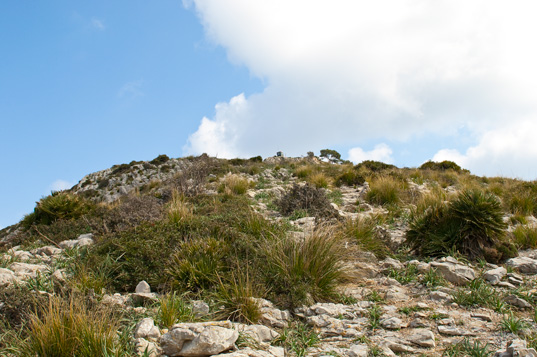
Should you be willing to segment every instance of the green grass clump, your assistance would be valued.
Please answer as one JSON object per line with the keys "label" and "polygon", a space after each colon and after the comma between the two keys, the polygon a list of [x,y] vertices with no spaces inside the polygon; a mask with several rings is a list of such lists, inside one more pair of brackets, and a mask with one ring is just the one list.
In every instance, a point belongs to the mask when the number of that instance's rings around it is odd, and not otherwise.
{"label": "green grass clump", "polygon": [[417,266],[415,265],[408,265],[407,267],[399,270],[397,269],[391,268],[388,273],[388,276],[396,280],[400,283],[403,284],[407,284],[412,282],[418,279],[418,273]]}
{"label": "green grass clump", "polygon": [[370,182],[370,190],[367,192],[366,199],[369,203],[380,205],[395,205],[400,202],[401,198],[401,192],[403,188],[402,182],[390,176],[381,176],[374,179]]}
{"label": "green grass clump", "polygon": [[176,322],[190,322],[196,319],[195,315],[193,312],[191,305],[187,304],[184,296],[177,295],[175,291],[174,293],[169,293],[160,297],[159,304],[157,312],[156,321],[159,325],[165,328],[171,328]]}
{"label": "green grass clump", "polygon": [[128,346],[126,342],[117,338],[117,332],[120,326],[118,318],[110,311],[104,311],[95,307],[88,306],[82,298],[73,297],[68,301],[55,297],[51,297],[49,303],[42,307],[40,311],[30,316],[28,330],[28,339],[23,342],[23,349],[27,355],[68,357],[73,356],[119,356],[122,351],[126,350]]}
{"label": "green grass clump", "polygon": [[474,340],[472,343],[467,336],[465,339],[458,343],[447,347],[443,352],[442,356],[449,357],[490,357],[493,353],[488,343],[483,344],[478,340]]}
{"label": "green grass clump", "polygon": [[374,253],[377,258],[382,259],[389,255],[389,250],[386,244],[378,235],[376,229],[377,223],[375,218],[365,216],[361,216],[355,219],[348,219],[339,228],[338,233],[342,239],[355,243],[360,250],[367,251]]}
{"label": "green grass clump", "polygon": [[284,347],[286,351],[294,353],[298,357],[302,357],[307,356],[307,349],[316,346],[320,341],[320,336],[312,328],[305,324],[300,322],[295,322],[289,327],[283,330],[279,338],[273,342]]}
{"label": "green grass clump", "polygon": [[214,295],[216,304],[221,307],[216,316],[222,319],[228,319],[234,321],[252,324],[257,323],[261,316],[261,309],[258,302],[253,298],[260,294],[260,287],[250,277],[250,273],[238,270],[238,273],[231,273],[230,277],[226,279],[220,279],[218,289]]}
{"label": "green grass clump", "polygon": [[518,334],[524,329],[528,327],[528,323],[521,318],[517,317],[511,312],[510,314],[504,316],[500,322],[500,326],[502,330],[513,333],[514,334]]}
{"label": "green grass clump", "polygon": [[227,195],[240,195],[245,194],[250,186],[248,180],[238,175],[232,174],[227,176],[226,176],[218,188],[218,193],[223,193]]}
{"label": "green grass clump", "polygon": [[445,255],[451,251],[456,251],[473,258],[483,256],[485,248],[493,248],[505,234],[506,225],[503,221],[503,214],[500,202],[496,196],[477,190],[465,190],[460,193],[455,200],[448,202],[437,201],[422,213],[415,213],[411,218],[410,227],[406,234],[407,243],[420,254],[424,256],[440,256]]}
{"label": "green grass clump", "polygon": [[537,248],[537,228],[518,225],[512,233],[513,237],[513,241],[519,249],[533,249]]}
{"label": "green grass clump", "polygon": [[266,268],[267,284],[278,297],[283,305],[294,307],[318,301],[332,300],[337,298],[336,288],[345,278],[342,262],[344,255],[344,248],[340,241],[327,231],[318,231],[302,240],[284,239],[268,244],[264,249],[266,253],[267,264]]}
{"label": "green grass clump", "polygon": [[453,295],[453,301],[461,306],[470,307],[478,306],[485,307],[494,307],[498,305],[498,302],[501,298],[501,293],[489,285],[482,279],[478,278],[469,283],[469,285],[465,288],[459,288]]}

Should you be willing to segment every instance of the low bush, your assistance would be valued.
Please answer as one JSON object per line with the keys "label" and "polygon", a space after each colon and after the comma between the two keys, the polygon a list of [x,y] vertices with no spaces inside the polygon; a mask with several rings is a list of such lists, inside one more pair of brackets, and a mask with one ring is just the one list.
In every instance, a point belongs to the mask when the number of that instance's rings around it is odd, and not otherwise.
{"label": "low bush", "polygon": [[463,171],[463,169],[453,161],[445,161],[439,162],[427,161],[418,168],[421,170],[432,170],[441,171],[452,170],[458,172]]}
{"label": "low bush", "polygon": [[163,154],[161,154],[154,159],[149,162],[151,164],[157,166],[161,165],[169,161],[170,159],[167,155]]}
{"label": "low bush", "polygon": [[484,248],[493,248],[500,242],[504,235],[506,226],[503,220],[503,215],[500,202],[495,195],[476,190],[467,190],[461,192],[453,202],[436,202],[422,213],[415,213],[411,219],[406,236],[406,240],[415,251],[424,256],[442,256],[451,251],[457,251],[471,258],[482,257]]}
{"label": "low bush", "polygon": [[397,167],[393,165],[384,163],[382,162],[371,160],[366,160],[354,166],[356,170],[366,170],[372,172],[381,172],[387,170],[396,169]]}
{"label": "low bush", "polygon": [[350,169],[345,171],[335,179],[335,185],[339,187],[343,185],[350,186],[356,186],[363,185],[365,181],[365,179],[358,171],[354,169]]}
{"label": "low bush", "polygon": [[94,208],[94,205],[90,202],[76,195],[63,191],[57,191],[48,196],[43,198],[37,203],[33,213],[26,216],[22,221],[22,225],[27,229],[34,224],[38,224],[49,225],[58,220],[66,220],[78,218],[87,213]]}
{"label": "low bush", "polygon": [[331,205],[324,190],[311,186],[308,184],[302,185],[294,184],[290,190],[289,190],[278,200],[275,203],[281,213],[286,216],[292,215],[294,211],[301,210],[306,210],[309,215],[321,218],[328,218],[337,217],[337,212]]}

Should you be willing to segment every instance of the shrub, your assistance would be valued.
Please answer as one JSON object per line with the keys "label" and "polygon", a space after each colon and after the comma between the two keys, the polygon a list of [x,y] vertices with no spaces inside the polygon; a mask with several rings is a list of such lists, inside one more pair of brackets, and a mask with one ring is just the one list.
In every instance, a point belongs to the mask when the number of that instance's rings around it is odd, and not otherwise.
{"label": "shrub", "polygon": [[414,214],[409,225],[409,229],[406,234],[407,243],[420,254],[427,256],[440,256],[454,250],[472,258],[483,256],[484,248],[495,247],[503,236],[506,226],[503,220],[500,202],[494,195],[476,190],[467,190],[460,193],[454,201],[448,203],[442,202],[436,202],[424,212]]}
{"label": "shrub", "polygon": [[328,218],[337,217],[337,212],[331,205],[324,190],[308,185],[310,184],[302,185],[294,184],[290,190],[288,191],[278,200],[275,203],[281,213],[287,216],[291,215],[294,211],[301,210],[306,210],[309,215],[322,218]]}
{"label": "shrub", "polygon": [[213,238],[198,239],[183,242],[172,258],[172,262],[167,271],[174,287],[186,291],[197,291],[215,286],[218,282],[218,276],[226,269],[224,258],[227,254],[229,250],[229,246],[223,241]]}
{"label": "shrub", "polygon": [[115,206],[110,209],[100,208],[99,212],[104,218],[108,230],[113,231],[122,231],[136,226],[144,222],[155,222],[161,220],[163,217],[163,206],[161,200],[149,195],[143,196],[129,195],[121,198],[118,205]]}
{"label": "shrub", "polygon": [[33,224],[40,224],[49,225],[58,220],[66,220],[78,218],[87,213],[94,208],[93,204],[78,196],[64,191],[59,191],[57,192],[53,192],[48,196],[43,198],[37,203],[33,213],[29,214],[23,219],[22,224],[27,229]]}
{"label": "shrub", "polygon": [[452,170],[458,172],[463,171],[459,165],[452,161],[445,161],[439,162],[427,161],[418,168],[421,170],[432,170],[441,171]]}
{"label": "shrub", "polygon": [[367,193],[366,198],[369,203],[380,205],[393,204],[397,204],[400,200],[400,196],[402,188],[402,183],[396,179],[389,176],[382,176],[370,182],[370,189]]}
{"label": "shrub", "polygon": [[343,246],[339,240],[327,231],[316,231],[316,232],[302,240],[282,239],[269,244],[264,247],[267,263],[265,274],[269,283],[267,285],[272,287],[272,292],[278,295],[284,305],[295,307],[315,301],[330,300],[337,297],[335,287],[345,279],[345,275],[342,264],[344,253]]}
{"label": "shrub", "polygon": [[161,165],[165,163],[171,159],[166,155],[165,154],[161,154],[154,159],[149,162],[151,164],[157,166]]}
{"label": "shrub", "polygon": [[391,169],[396,169],[397,167],[393,165],[384,163],[382,162],[370,160],[366,160],[354,166],[356,170],[359,170],[364,169],[373,172],[380,172]]}
{"label": "shrub", "polygon": [[225,177],[223,181],[218,188],[218,193],[223,193],[227,195],[233,195],[231,194],[240,195],[245,194],[249,187],[249,183],[247,179],[243,178],[240,176],[233,174]]}
{"label": "shrub", "polygon": [[347,170],[337,177],[335,183],[338,187],[343,185],[350,186],[356,186],[363,185],[365,181],[365,178],[355,170],[351,169],[352,170]]}

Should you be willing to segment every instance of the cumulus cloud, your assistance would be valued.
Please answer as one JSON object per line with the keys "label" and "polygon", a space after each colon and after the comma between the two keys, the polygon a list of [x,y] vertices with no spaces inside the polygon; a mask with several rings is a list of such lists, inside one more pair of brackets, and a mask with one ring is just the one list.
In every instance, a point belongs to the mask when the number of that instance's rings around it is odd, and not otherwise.
{"label": "cumulus cloud", "polygon": [[58,191],[70,189],[73,185],[74,187],[74,183],[66,181],[66,180],[59,179],[55,181],[49,187],[51,191]]}
{"label": "cumulus cloud", "polygon": [[[197,131],[191,135],[184,151],[189,154],[206,153],[223,156],[268,155],[280,149],[292,155],[332,145],[352,147],[374,140],[381,142],[413,140],[431,135],[456,136],[459,130],[473,133],[476,138],[500,127],[506,119],[514,126],[528,116],[537,120],[537,93],[533,89],[537,74],[537,50],[531,45],[533,33],[537,33],[537,23],[532,19],[537,3],[527,0],[513,4],[498,0],[439,0],[434,2],[421,0],[334,1],[306,0],[287,1],[189,0],[183,3],[196,11],[205,29],[208,39],[225,48],[231,62],[245,66],[267,85],[262,92],[249,95],[240,94],[226,103],[219,103],[213,118],[203,118]],[[357,148],[353,155],[362,155]]]}
{"label": "cumulus cloud", "polygon": [[392,150],[388,145],[383,143],[375,146],[373,150],[365,151],[361,147],[356,147],[349,150],[348,155],[348,159],[354,163],[359,163],[367,160],[371,160],[380,161],[386,163],[393,163]]}
{"label": "cumulus cloud", "polygon": [[515,125],[508,125],[486,132],[480,139],[478,144],[467,149],[465,153],[460,153],[459,151],[451,149],[443,149],[437,152],[433,158],[433,161],[451,160],[468,169],[475,174],[490,176],[507,176],[533,180],[537,179],[537,168],[534,164],[537,158],[537,146],[535,142],[535,134],[537,131],[537,122],[530,120],[526,120],[520,122]]}

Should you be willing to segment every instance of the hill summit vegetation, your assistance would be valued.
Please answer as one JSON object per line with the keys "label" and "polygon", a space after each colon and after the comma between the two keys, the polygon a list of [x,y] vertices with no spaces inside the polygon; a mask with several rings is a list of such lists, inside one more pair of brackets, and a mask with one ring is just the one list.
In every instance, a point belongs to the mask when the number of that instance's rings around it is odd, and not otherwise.
{"label": "hill summit vegetation", "polygon": [[[214,317],[252,324],[260,321],[261,309],[253,298],[269,299],[279,308],[293,310],[319,302],[349,303],[353,298],[342,291],[342,285],[360,283],[352,273],[352,262],[364,252],[380,259],[390,257],[405,261],[450,257],[476,264],[500,264],[518,255],[519,250],[537,248],[537,183],[500,177],[479,177],[451,162],[428,162],[417,168],[402,168],[376,161],[365,161],[357,165],[341,160],[337,151],[325,149],[318,158],[310,152],[305,158],[272,157],[228,160],[203,156],[172,159],[163,154],[149,162],[135,161],[88,175],[70,190],[55,192],[37,202],[34,211],[25,216],[19,223],[0,231],[0,269],[11,271],[14,263],[36,262],[44,247],[62,250],[41,260],[48,268],[12,284],[0,280],[0,348],[14,355],[65,356],[134,356],[131,334],[134,310],[123,311],[101,310],[103,297],[115,293],[126,294],[135,290],[140,281],[145,281],[161,296],[143,314],[153,316],[162,328],[170,328],[175,322],[197,320],[185,301],[202,300],[208,302]],[[65,248],[64,243],[86,234],[92,237],[92,245]],[[301,355],[289,342],[279,341],[288,351]],[[297,336],[299,327],[287,337]]]}

